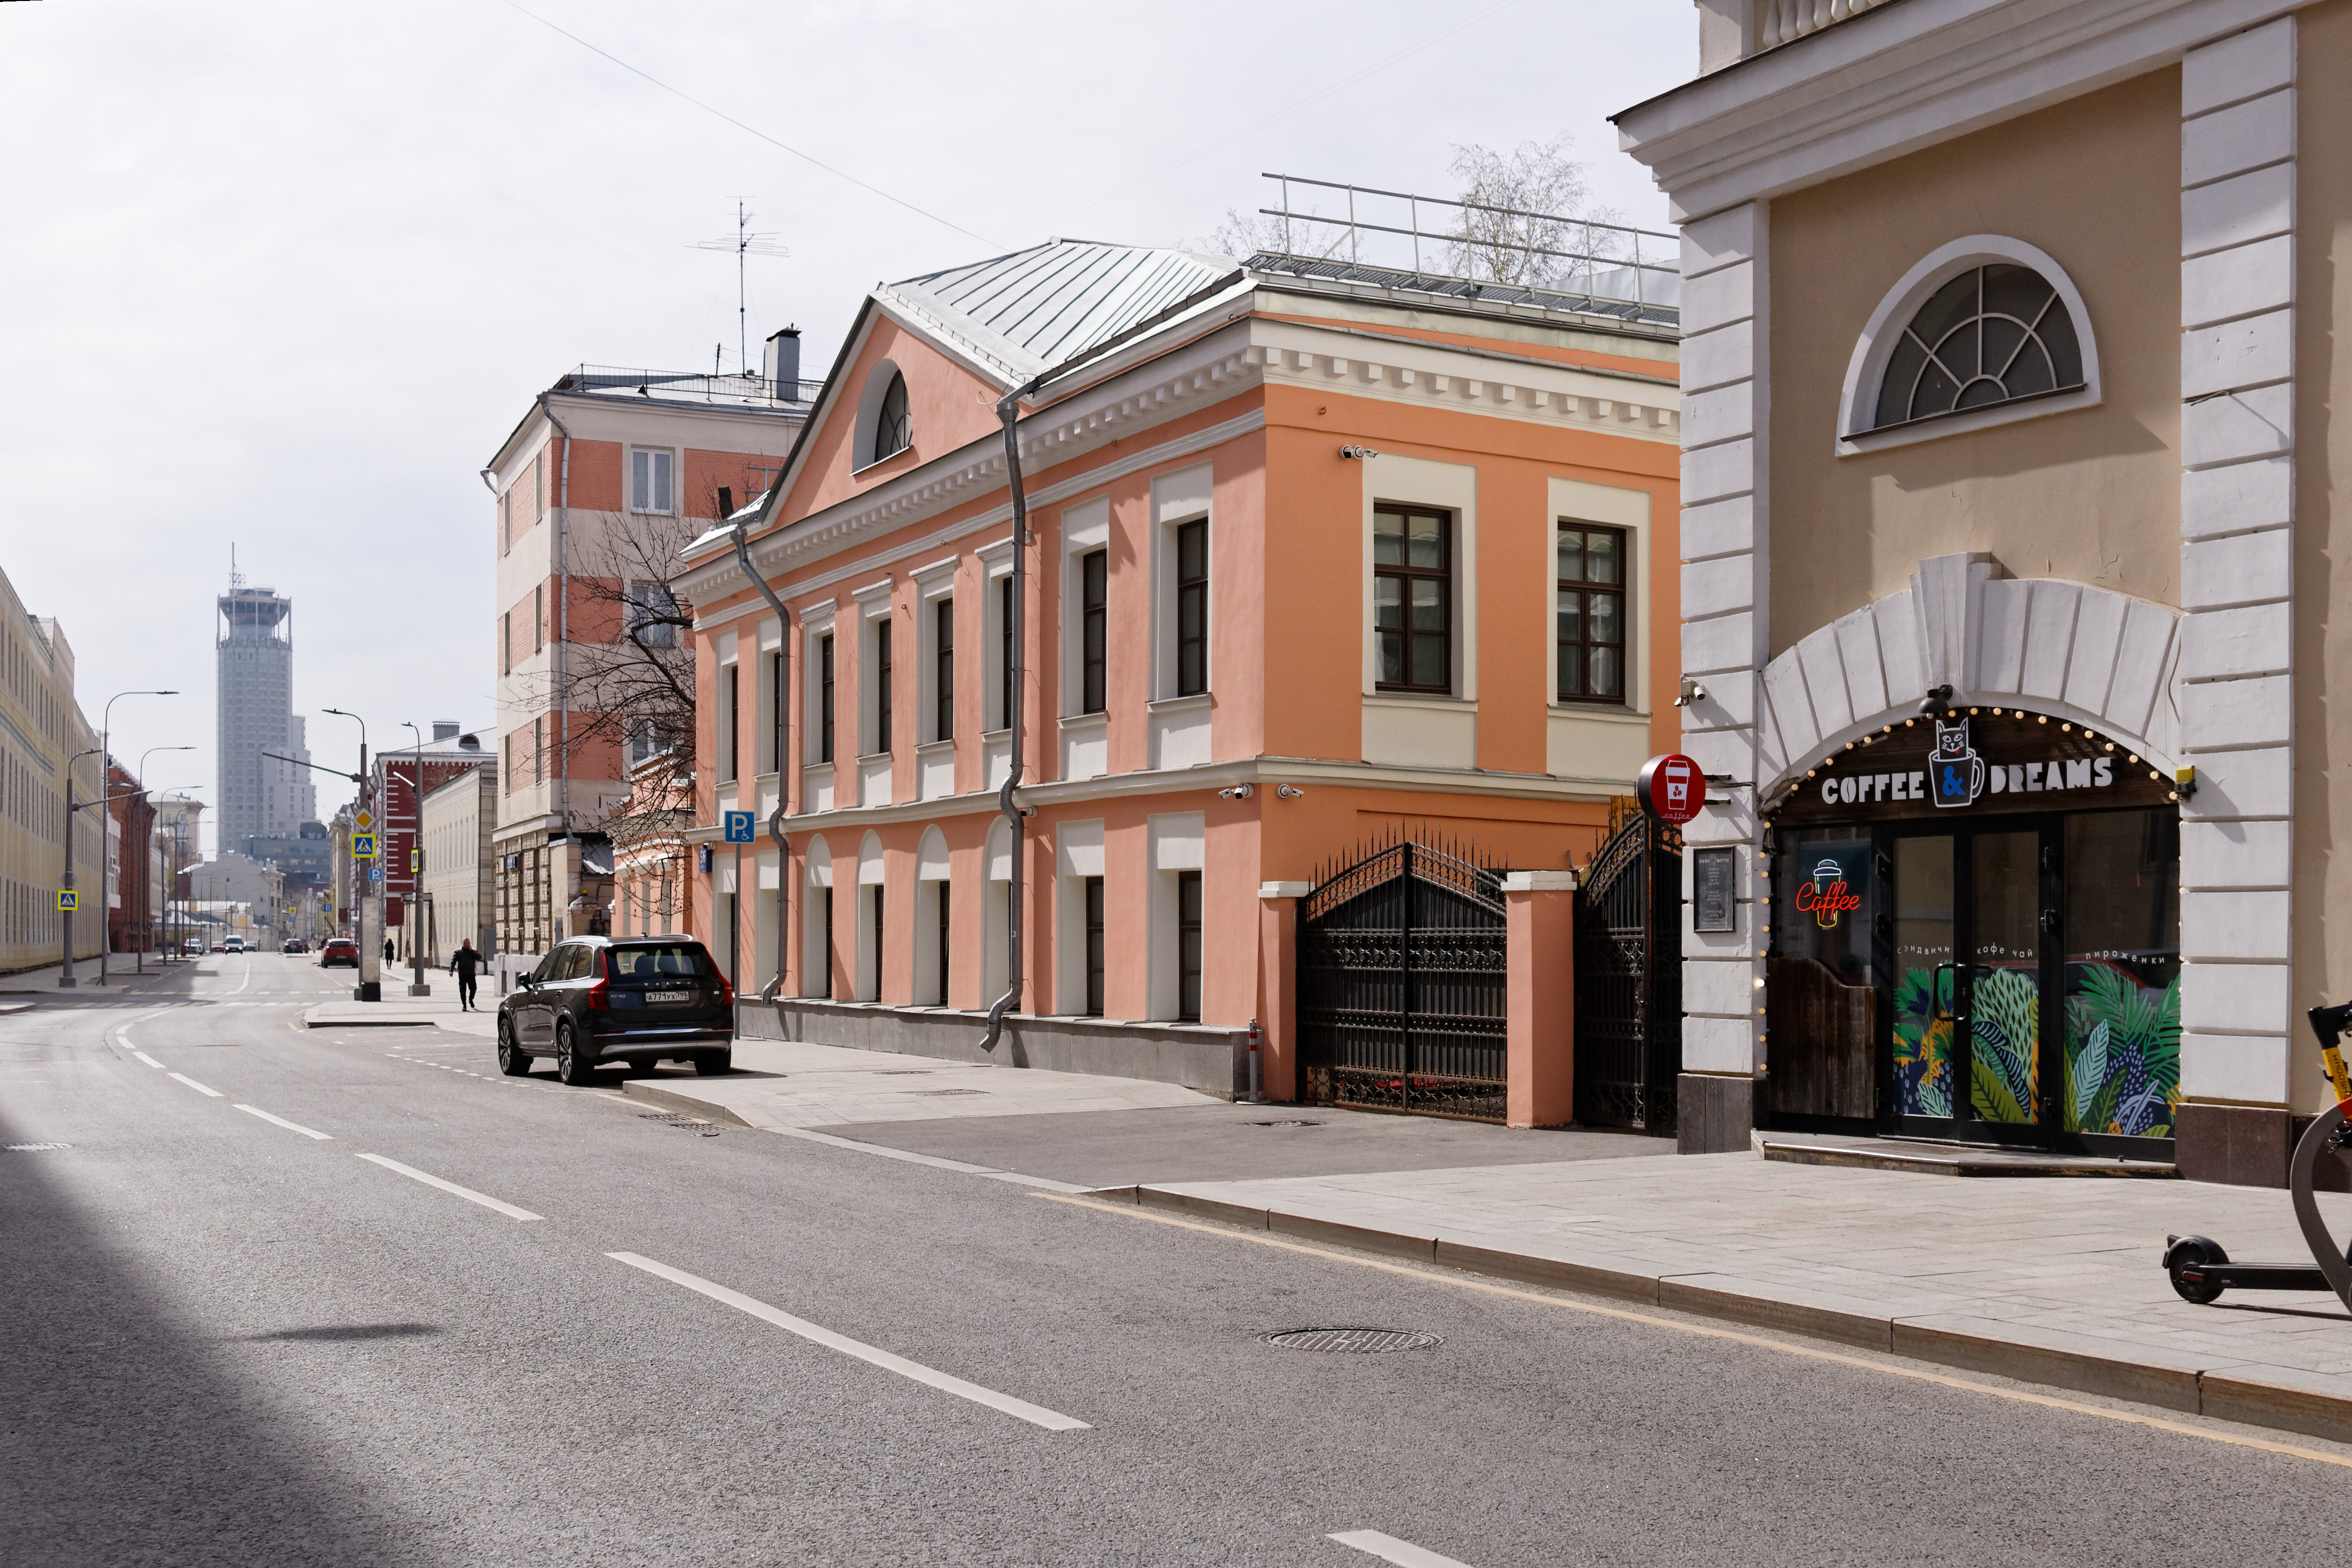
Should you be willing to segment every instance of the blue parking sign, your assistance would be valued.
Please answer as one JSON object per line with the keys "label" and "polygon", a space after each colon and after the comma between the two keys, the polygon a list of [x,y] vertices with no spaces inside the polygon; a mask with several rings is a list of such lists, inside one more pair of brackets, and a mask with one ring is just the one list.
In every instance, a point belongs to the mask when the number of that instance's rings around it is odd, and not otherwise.
{"label": "blue parking sign", "polygon": [[747,844],[754,841],[754,813],[748,811],[728,811],[722,813],[724,841],[732,844]]}

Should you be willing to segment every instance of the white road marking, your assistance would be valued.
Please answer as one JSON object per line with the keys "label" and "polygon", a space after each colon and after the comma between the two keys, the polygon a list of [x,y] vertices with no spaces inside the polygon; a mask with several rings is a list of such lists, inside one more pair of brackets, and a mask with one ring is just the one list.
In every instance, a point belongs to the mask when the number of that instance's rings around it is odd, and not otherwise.
{"label": "white road marking", "polygon": [[133,1047],[132,1054],[151,1068],[163,1069],[163,1064]]}
{"label": "white road marking", "polygon": [[776,1128],[772,1130],[786,1136],[894,1160],[989,1178],[1057,1193],[1080,1194],[1093,1189],[928,1154],[855,1141],[803,1128]]}
{"label": "white road marking", "polygon": [[1377,1531],[1363,1530],[1329,1534],[1328,1539],[1403,1568],[1468,1568],[1467,1564]]}
{"label": "white road marking", "polygon": [[377,1164],[425,1184],[437,1188],[494,1210],[519,1221],[537,1221],[543,1216],[377,1154],[361,1152],[356,1157]]}
{"label": "white road marking", "polygon": [[1003,1412],[1048,1430],[1061,1431],[1091,1429],[1087,1423],[971,1383],[830,1331],[746,1295],[631,1252],[612,1252],[605,1256],[692,1290],[774,1325],[811,1342],[925,1384]]}
{"label": "white road marking", "polygon": [[221,1092],[203,1085],[181,1073],[174,1071],[167,1075],[209,1097],[217,1098],[226,1098]]}
{"label": "white road marking", "polygon": [[237,1103],[235,1108],[278,1126],[316,1140],[331,1141],[331,1135],[307,1128],[248,1104]]}

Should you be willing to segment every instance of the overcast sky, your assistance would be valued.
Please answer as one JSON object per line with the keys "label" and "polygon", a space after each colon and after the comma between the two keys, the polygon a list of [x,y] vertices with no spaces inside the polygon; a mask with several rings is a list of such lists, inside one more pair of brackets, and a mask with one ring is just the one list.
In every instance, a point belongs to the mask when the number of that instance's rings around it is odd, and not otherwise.
{"label": "overcast sky", "polygon": [[[493,729],[492,508],[477,472],[540,390],[576,363],[698,370],[737,343],[733,258],[691,247],[731,233],[739,198],[790,256],[751,261],[751,337],[800,324],[807,374],[821,375],[866,287],[1062,236],[1143,243],[1199,241],[1233,208],[1267,205],[1263,170],[1447,195],[1452,147],[1573,135],[1598,202],[1643,227],[1664,228],[1664,204],[1604,118],[1688,77],[1696,57],[1690,0],[1462,0],[1456,5],[1194,0],[1186,5],[778,4],[766,0],[405,0],[395,5],[37,0],[0,9],[0,564],[32,613],[59,616],[79,659],[79,697],[92,722],[115,691],[177,686],[184,695],[118,702],[112,749],[132,767],[148,746],[197,746],[152,759],[151,784],[214,786],[214,597],[226,587],[232,541],[246,578],[294,599],[295,698],[320,762],[353,767],[357,729],[320,706],[363,712],[374,746],[405,744],[404,720]],[[772,142],[665,90],[647,75],[725,111]],[[350,788],[321,777],[322,811]]]}

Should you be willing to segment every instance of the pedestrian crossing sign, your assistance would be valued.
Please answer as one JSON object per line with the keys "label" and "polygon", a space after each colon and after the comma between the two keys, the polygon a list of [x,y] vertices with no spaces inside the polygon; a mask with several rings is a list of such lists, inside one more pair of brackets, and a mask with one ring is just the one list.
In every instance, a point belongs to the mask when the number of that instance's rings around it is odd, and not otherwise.
{"label": "pedestrian crossing sign", "polygon": [[377,855],[377,836],[373,833],[354,833],[352,837],[352,853],[354,858],[366,860],[375,858]]}
{"label": "pedestrian crossing sign", "polygon": [[74,912],[78,908],[78,892],[73,889],[60,889],[58,894],[57,907],[59,912]]}

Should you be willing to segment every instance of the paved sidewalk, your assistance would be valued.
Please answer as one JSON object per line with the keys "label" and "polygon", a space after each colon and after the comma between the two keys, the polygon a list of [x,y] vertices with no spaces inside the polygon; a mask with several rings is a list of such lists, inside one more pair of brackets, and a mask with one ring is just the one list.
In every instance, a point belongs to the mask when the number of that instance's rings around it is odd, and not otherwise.
{"label": "paved sidewalk", "polygon": [[461,1012],[455,978],[440,972],[427,972],[433,994],[424,997],[407,996],[407,972],[404,970],[396,984],[388,977],[382,984],[382,1000],[373,1003],[359,1002],[346,996],[310,1007],[305,1014],[306,1026],[312,1028],[340,1028],[392,1026],[438,1026],[494,1037],[497,998],[486,994],[478,998],[481,1005],[475,1012]]}
{"label": "paved sidewalk", "polygon": [[1193,1090],[1164,1083],[984,1064],[975,1065],[824,1045],[738,1038],[732,1049],[736,1073],[710,1079],[667,1073],[633,1076],[624,1091],[635,1097],[677,1104],[751,1127],[773,1130],[823,1128],[843,1124],[1063,1112],[1116,1111],[1224,1103]]}
{"label": "paved sidewalk", "polygon": [[[1967,1181],[1915,1173],[1794,1165],[1737,1152],[1254,1181],[1157,1184],[1103,1194],[1496,1275],[1801,1332],[1960,1366],[2340,1438],[2352,1436],[2352,1321],[2329,1294],[2232,1290],[2211,1307],[2188,1304],[2173,1293],[2159,1265],[2167,1234],[2206,1234],[2239,1260],[2309,1262],[2284,1192],[2189,1183],[2084,1179]],[[2321,1194],[2322,1209],[2340,1236],[2352,1223],[2352,1195]]]}

